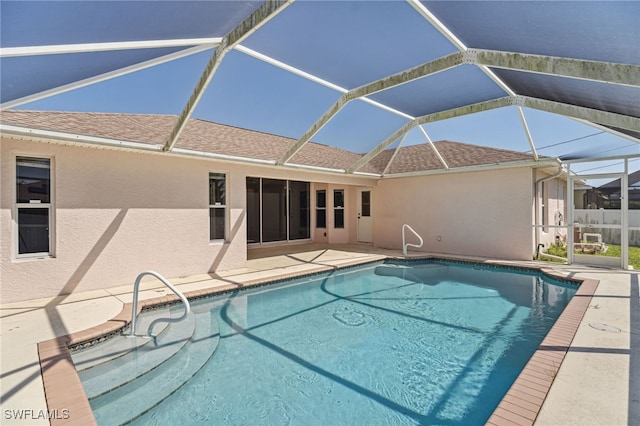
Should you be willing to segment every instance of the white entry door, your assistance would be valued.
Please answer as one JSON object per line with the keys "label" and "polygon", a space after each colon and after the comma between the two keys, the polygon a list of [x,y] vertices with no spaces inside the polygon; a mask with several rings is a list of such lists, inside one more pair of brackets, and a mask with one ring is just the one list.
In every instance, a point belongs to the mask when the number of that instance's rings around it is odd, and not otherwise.
{"label": "white entry door", "polygon": [[357,218],[358,223],[357,228],[357,238],[359,242],[373,242],[372,233],[372,197],[371,190],[367,189],[358,189],[357,196],[358,207]]}

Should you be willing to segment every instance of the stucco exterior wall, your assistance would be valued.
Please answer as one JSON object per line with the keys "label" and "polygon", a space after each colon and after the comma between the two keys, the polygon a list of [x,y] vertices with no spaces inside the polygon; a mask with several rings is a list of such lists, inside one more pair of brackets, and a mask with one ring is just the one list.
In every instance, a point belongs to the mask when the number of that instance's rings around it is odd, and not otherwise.
{"label": "stucco exterior wall", "polygon": [[[530,168],[514,168],[500,170],[389,179],[380,181],[374,192],[375,201],[373,205],[374,246],[401,249],[402,241],[401,227],[405,222],[415,229],[424,239],[424,246],[420,251],[509,259],[530,260],[532,256],[533,236],[532,228],[533,202],[533,176]],[[408,234],[408,242],[414,242],[418,240]]]}
{"label": "stucco exterior wall", "polygon": [[[138,273],[149,268],[169,277],[244,266],[246,260],[244,215],[245,193],[244,177],[231,173],[228,166],[202,161],[108,150],[87,149],[36,143],[20,143],[2,140],[1,254],[2,302],[24,299],[26,294],[33,298],[133,283]],[[17,259],[13,223],[13,196],[15,155],[52,156],[54,235],[52,239],[53,257],[38,259]],[[229,236],[227,244],[209,242],[208,192],[208,172],[227,172],[227,213]]]}
{"label": "stucco exterior wall", "polygon": [[[153,269],[169,278],[244,267],[246,263],[246,177],[253,177],[311,181],[311,237],[314,241],[341,244],[357,242],[357,188],[370,188],[372,199],[373,246],[401,249],[401,226],[407,222],[422,235],[425,241],[422,251],[513,259],[530,259],[534,249],[533,217],[535,213],[532,169],[523,168],[377,180],[318,172],[177,156],[3,138],[0,145],[0,278],[2,303],[131,284],[141,271]],[[16,258],[14,213],[15,181],[15,156],[52,157],[53,216],[53,256],[37,259]],[[225,173],[227,180],[227,242],[210,242],[209,237],[208,177],[210,172]],[[318,188],[327,190],[327,230],[315,230],[315,192]],[[345,189],[345,228],[334,228],[333,189]]]}
{"label": "stucco exterior wall", "polygon": [[[132,285],[137,275],[144,270],[155,270],[168,278],[244,267],[246,263],[246,176],[325,182],[328,187],[370,184],[369,180],[310,172],[166,155],[93,148],[2,138],[0,145],[0,296],[2,303],[104,288],[119,285]],[[37,259],[16,258],[14,219],[15,155],[52,157],[53,213],[54,217],[53,256]],[[209,241],[208,176],[210,172],[225,173],[227,180],[227,242]],[[333,242],[348,242],[339,233]]]}

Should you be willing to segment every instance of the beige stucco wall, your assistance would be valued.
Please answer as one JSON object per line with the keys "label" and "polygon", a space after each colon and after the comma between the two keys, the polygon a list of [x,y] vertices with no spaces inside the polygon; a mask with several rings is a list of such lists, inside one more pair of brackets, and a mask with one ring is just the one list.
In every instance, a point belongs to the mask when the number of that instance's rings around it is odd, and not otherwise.
{"label": "beige stucco wall", "polygon": [[[532,256],[533,238],[532,226],[533,204],[532,169],[524,167],[499,170],[390,179],[380,181],[374,192],[374,246],[401,249],[402,241],[401,230],[404,222],[414,228],[424,239],[424,246],[420,251],[510,259],[530,260]],[[415,237],[408,237],[409,242],[416,241]]]}
{"label": "beige stucco wall", "polygon": [[[246,176],[311,181],[311,236],[314,241],[341,244],[357,242],[357,190],[366,187],[372,190],[373,246],[401,249],[401,224],[408,223],[426,239],[422,251],[514,259],[530,259],[534,249],[534,234],[531,226],[535,210],[533,206],[533,174],[530,167],[378,180],[318,172],[177,156],[3,138],[0,145],[0,295],[3,303],[133,283],[138,273],[148,269],[156,270],[168,278],[244,267],[246,263]],[[40,259],[16,259],[13,212],[15,155],[47,156],[53,158],[54,216],[53,257]],[[227,175],[227,243],[209,242],[208,175],[212,171]],[[327,189],[327,237],[324,230],[315,230],[315,193],[316,189]],[[345,229],[333,228],[333,189],[345,189]]]}
{"label": "beige stucco wall", "polygon": [[[246,176],[323,182],[329,187],[344,187],[353,195],[357,185],[370,184],[368,179],[226,162],[169,155],[93,148],[2,138],[0,145],[0,296],[2,303],[96,289],[133,283],[138,273],[149,269],[157,271],[168,278],[244,267],[246,263]],[[54,256],[40,259],[16,259],[13,213],[15,155],[52,157],[54,231],[53,242]],[[227,173],[227,243],[209,242],[208,176],[210,172]],[[350,242],[341,234],[348,234],[348,228],[332,238],[335,243]]]}
{"label": "beige stucco wall", "polygon": [[[88,149],[49,144],[19,142],[2,140],[1,252],[2,282],[2,302],[47,296],[133,283],[138,273],[149,268],[169,277],[243,266],[246,261],[244,216],[244,178],[231,173],[227,176],[229,232],[237,236],[225,244],[209,242],[208,191],[208,172],[230,172],[228,166],[202,161],[108,150]],[[55,236],[53,242],[54,257],[42,259],[15,259],[13,219],[13,195],[15,155],[52,156],[53,202]]]}

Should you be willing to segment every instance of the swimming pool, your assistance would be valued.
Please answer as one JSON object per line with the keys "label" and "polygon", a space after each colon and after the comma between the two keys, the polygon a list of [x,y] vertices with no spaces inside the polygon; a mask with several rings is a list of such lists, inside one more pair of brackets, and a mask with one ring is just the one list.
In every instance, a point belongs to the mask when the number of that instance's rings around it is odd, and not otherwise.
{"label": "swimming pool", "polygon": [[[397,262],[377,263],[200,300],[192,302],[194,332],[188,338],[175,335],[176,323],[166,328],[163,349],[174,346],[165,358],[175,359],[180,352],[179,362],[169,361],[130,382],[99,394],[90,401],[99,424],[117,424],[133,419],[136,424],[484,424],[575,292],[578,286],[553,280],[537,273],[437,261],[419,263]],[[112,380],[101,375],[116,369],[89,369],[82,382]],[[175,387],[163,396],[144,400],[160,388],[159,383],[177,378]],[[157,350],[138,350],[129,358],[138,365]],[[192,363],[197,367],[195,373],[182,374]],[[129,362],[121,356],[119,366]]]}

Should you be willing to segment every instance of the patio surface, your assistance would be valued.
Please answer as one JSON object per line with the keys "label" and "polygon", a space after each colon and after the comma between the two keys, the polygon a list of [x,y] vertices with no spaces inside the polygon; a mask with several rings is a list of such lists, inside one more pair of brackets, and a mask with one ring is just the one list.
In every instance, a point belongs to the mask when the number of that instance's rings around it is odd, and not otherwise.
{"label": "patio surface", "polygon": [[[638,425],[640,421],[640,277],[638,272],[578,266],[557,265],[544,262],[501,262],[516,265],[542,267],[576,278],[599,280],[599,285],[585,313],[535,422],[536,425]],[[0,305],[1,332],[0,336],[1,358],[0,390],[2,397],[0,412],[2,425],[47,425],[49,420],[37,417],[47,410],[37,343],[98,326],[117,316],[125,304],[132,301],[133,277],[131,285]],[[240,284],[273,277],[287,276],[392,256],[401,256],[400,251],[375,249],[365,245],[331,246],[317,243],[249,249],[247,267],[238,270],[169,279],[184,293],[219,287]],[[170,294],[158,281],[148,281],[141,284],[140,301]],[[617,328],[621,332],[600,331],[599,323]],[[415,252],[415,257],[428,254]],[[20,414],[29,418],[17,419]],[[73,410],[68,415],[73,421]]]}

